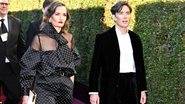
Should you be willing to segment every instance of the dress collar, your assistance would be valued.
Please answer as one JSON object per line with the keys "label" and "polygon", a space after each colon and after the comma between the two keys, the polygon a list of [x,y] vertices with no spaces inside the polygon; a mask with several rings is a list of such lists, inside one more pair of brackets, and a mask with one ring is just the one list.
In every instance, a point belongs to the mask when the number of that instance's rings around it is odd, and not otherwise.
{"label": "dress collar", "polygon": [[50,22],[49,24],[48,22],[48,25],[47,23],[41,31],[41,33],[46,35],[49,36],[49,37],[54,39],[61,44],[67,44],[68,43],[66,39],[61,35],[63,34],[59,32],[59,34]]}

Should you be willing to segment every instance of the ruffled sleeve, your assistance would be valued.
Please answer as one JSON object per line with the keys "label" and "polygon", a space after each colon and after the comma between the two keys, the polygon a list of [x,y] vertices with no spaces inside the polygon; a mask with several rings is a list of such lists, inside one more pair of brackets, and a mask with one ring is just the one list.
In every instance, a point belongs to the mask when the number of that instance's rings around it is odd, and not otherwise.
{"label": "ruffled sleeve", "polygon": [[20,64],[21,68],[20,75],[20,80],[21,86],[23,93],[23,95],[28,95],[29,93],[30,86],[31,88],[36,74],[37,69],[39,68],[40,58],[40,51],[35,50],[30,47],[29,47],[27,51],[25,53],[21,59]]}

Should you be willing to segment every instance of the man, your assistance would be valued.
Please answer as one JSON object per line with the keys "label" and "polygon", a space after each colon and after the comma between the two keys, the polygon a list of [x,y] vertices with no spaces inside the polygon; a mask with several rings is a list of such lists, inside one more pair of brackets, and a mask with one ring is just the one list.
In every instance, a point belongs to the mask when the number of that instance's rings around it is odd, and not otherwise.
{"label": "man", "polygon": [[[40,20],[36,20],[31,22],[27,31],[26,40],[26,49],[30,46],[35,35],[39,33],[40,31],[40,25],[42,21],[42,19],[38,19]],[[55,0],[45,0],[43,3],[43,7],[42,11],[44,14],[44,12],[47,7],[48,6]]]}
{"label": "man", "polygon": [[22,34],[21,26],[21,21],[18,19],[12,16],[8,15],[9,0],[0,0],[0,42],[0,83],[2,86],[4,94],[6,97],[6,102],[5,100],[4,104],[17,104],[19,101],[20,95],[21,93],[19,79],[19,74],[20,70],[19,65],[19,60],[23,54],[25,49],[25,46]]}
{"label": "man", "polygon": [[[89,88],[90,100],[91,104],[137,104],[141,103],[142,104],[146,103],[146,85],[145,72],[143,56],[142,47],[141,41],[138,35],[128,29],[129,24],[131,16],[132,9],[128,3],[123,1],[119,1],[111,8],[111,12],[116,25],[107,31],[96,36],[95,47],[93,56],[91,69],[89,79]],[[100,91],[99,89],[100,86]]]}

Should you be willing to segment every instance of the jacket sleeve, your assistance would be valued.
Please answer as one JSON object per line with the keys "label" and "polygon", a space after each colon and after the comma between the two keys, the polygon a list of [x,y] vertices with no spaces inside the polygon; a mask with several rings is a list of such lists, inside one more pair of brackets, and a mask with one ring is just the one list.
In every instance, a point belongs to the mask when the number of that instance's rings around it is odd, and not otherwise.
{"label": "jacket sleeve", "polygon": [[102,52],[101,48],[102,50],[101,46],[101,44],[102,46],[101,41],[99,33],[96,37],[94,48],[94,51],[92,61],[90,72],[89,79],[89,92],[99,92],[99,81],[98,83],[99,79],[100,71],[102,66],[101,63],[102,63],[101,58],[101,52]]}
{"label": "jacket sleeve", "polygon": [[39,67],[40,59],[40,52],[36,50],[31,49],[31,47],[29,47],[27,51],[25,53],[21,59],[20,64],[21,68],[20,75],[20,80],[21,86],[23,93],[23,95],[28,95],[29,93],[30,86],[31,88],[33,83],[33,82],[35,78],[36,72]]}
{"label": "jacket sleeve", "polygon": [[138,37],[137,43],[138,47],[137,50],[138,48],[137,53],[137,63],[136,64],[138,69],[137,72],[137,79],[138,87],[139,91],[143,91],[147,90],[146,80],[146,76],[144,62],[143,52],[143,48],[141,40],[139,36]]}
{"label": "jacket sleeve", "polygon": [[17,54],[19,61],[26,50],[25,44],[25,40],[23,34],[22,26],[22,22],[20,22],[20,29],[19,27],[20,31],[19,29],[18,43],[17,51],[19,51],[17,53],[19,54]]}

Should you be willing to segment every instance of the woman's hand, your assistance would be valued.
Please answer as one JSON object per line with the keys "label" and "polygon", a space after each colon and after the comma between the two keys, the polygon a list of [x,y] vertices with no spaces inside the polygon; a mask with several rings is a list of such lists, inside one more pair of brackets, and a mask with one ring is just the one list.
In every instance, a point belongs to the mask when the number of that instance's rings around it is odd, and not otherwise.
{"label": "woman's hand", "polygon": [[27,104],[28,102],[28,96],[23,96],[22,100],[22,104]]}

